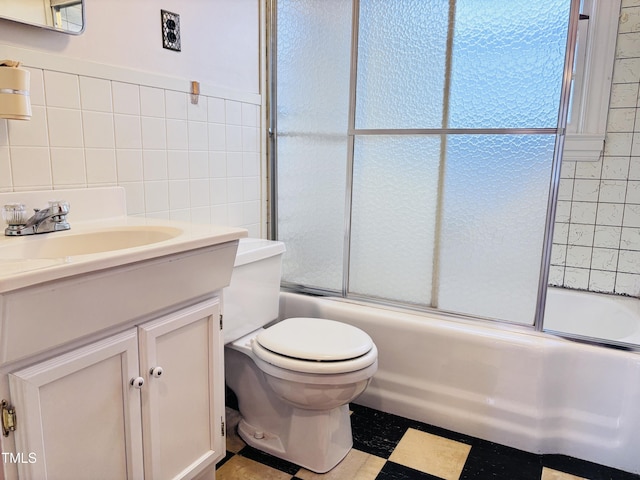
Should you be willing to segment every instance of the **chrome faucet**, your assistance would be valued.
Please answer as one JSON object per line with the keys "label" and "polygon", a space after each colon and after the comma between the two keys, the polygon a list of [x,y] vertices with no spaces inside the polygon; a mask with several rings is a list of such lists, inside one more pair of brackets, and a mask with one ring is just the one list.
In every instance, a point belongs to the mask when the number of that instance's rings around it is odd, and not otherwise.
{"label": "chrome faucet", "polygon": [[26,217],[26,209],[24,204],[13,204],[5,205],[3,211],[3,216],[7,224],[5,231],[5,236],[20,236],[38,234],[71,229],[66,219],[66,215],[70,212],[69,203],[62,201],[50,201],[48,207],[44,209],[34,209],[34,215],[28,219]]}

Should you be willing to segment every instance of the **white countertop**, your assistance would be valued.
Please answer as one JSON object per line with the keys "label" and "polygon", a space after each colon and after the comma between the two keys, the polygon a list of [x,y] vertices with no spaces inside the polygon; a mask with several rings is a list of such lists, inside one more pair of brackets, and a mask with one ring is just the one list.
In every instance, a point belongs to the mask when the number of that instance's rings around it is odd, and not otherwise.
{"label": "white countertop", "polygon": [[[0,293],[40,283],[155,258],[228,242],[247,236],[247,231],[241,228],[204,224],[196,224],[172,221],[121,216],[93,221],[75,222],[70,226],[72,230],[20,237],[11,237],[0,235]],[[127,227],[154,226],[176,228],[182,231],[176,237],[147,245],[95,253],[57,258],[16,258],[9,254],[3,254],[3,247],[6,251],[13,250],[17,242],[45,242],[51,238]]]}

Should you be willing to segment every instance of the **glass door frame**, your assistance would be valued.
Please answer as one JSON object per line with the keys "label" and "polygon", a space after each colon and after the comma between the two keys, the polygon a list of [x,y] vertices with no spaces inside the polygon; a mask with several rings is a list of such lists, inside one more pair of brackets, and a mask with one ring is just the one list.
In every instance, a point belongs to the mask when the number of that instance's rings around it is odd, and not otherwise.
{"label": "glass door frame", "polygon": [[[351,54],[350,65],[348,130],[347,179],[345,198],[345,213],[342,290],[338,291],[307,287],[284,282],[283,287],[291,291],[327,296],[335,296],[357,301],[426,312],[431,312],[453,318],[504,324],[528,330],[543,331],[544,313],[550,266],[553,233],[558,195],[562,154],[570,105],[571,83],[579,18],[580,0],[569,0],[571,4],[557,123],[557,128],[496,128],[486,129],[446,128],[448,100],[444,100],[443,129],[359,129],[355,127],[360,0],[352,0]],[[351,215],[355,137],[362,135],[439,135],[444,138],[448,135],[471,135],[492,134],[554,134],[556,139],[551,169],[544,237],[540,268],[536,308],[533,325],[475,316],[440,310],[435,306],[419,306],[373,298],[365,295],[356,294],[348,292],[351,237]],[[266,0],[267,8],[266,44],[268,129],[267,148],[267,157],[269,192],[269,220],[268,236],[272,239],[278,239],[278,220],[277,141],[277,0]],[[447,52],[451,50],[456,0],[449,0],[449,20],[447,40]],[[441,149],[440,173],[439,184],[442,182],[445,150]],[[436,226],[436,245],[434,250],[438,250],[440,229]],[[438,205],[436,221],[439,222],[441,209]],[[434,269],[434,277],[438,274],[436,265]],[[445,68],[450,71],[450,60]],[[433,259],[437,264],[437,251]]]}

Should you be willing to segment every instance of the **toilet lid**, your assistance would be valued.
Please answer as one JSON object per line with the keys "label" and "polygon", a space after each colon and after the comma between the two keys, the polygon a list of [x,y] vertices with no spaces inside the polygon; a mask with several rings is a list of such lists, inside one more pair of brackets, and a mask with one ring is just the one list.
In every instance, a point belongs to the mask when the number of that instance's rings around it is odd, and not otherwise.
{"label": "toilet lid", "polygon": [[288,357],[303,360],[319,362],[341,361],[353,359],[362,356],[371,350],[373,346],[373,341],[365,332],[353,326],[332,320],[300,317],[284,320],[264,330],[257,336],[256,341],[264,348],[274,353]]}

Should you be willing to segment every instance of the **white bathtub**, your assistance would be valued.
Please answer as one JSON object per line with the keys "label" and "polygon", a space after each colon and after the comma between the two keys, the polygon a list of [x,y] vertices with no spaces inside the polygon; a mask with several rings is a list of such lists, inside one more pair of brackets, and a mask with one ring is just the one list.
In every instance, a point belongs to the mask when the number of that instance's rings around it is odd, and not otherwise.
{"label": "white bathtub", "polygon": [[587,460],[635,473],[640,473],[640,456],[638,452],[640,432],[640,354],[578,343],[550,335],[513,328],[451,320],[434,315],[414,314],[350,303],[345,300],[281,293],[281,317],[304,316],[330,318],[357,326],[370,334],[379,349],[379,369],[367,390],[355,402],[374,408],[534,453],[558,453]]}
{"label": "white bathtub", "polygon": [[546,330],[552,330],[560,332],[567,332],[583,336],[640,345],[640,300],[636,298],[594,293],[550,287],[547,296],[544,325]]}

